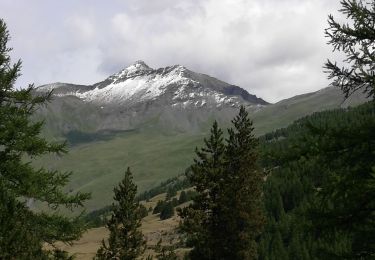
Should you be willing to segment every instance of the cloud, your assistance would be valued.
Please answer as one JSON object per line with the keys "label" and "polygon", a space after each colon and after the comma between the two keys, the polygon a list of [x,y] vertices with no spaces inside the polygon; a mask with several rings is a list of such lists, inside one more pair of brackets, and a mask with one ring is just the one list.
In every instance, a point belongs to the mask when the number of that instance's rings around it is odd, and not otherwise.
{"label": "cloud", "polygon": [[73,46],[82,47],[84,47],[88,45],[94,40],[95,36],[95,28],[94,21],[87,17],[73,16],[74,17],[69,17],[65,20],[65,24],[68,35],[70,35],[71,36],[69,40],[74,42]]}
{"label": "cloud", "polygon": [[338,1],[315,0],[220,0],[189,0],[179,1],[171,0],[149,1],[144,0],[112,1],[91,1],[89,6],[86,1],[59,1],[56,7],[57,1],[37,0],[32,2],[3,0],[0,4],[0,16],[5,18],[14,37],[11,43],[15,50],[13,56],[19,55],[24,62],[23,75],[20,83],[33,82],[37,84],[59,81],[89,84],[99,81],[135,61],[141,59],[153,67],[161,67],[176,64],[181,64],[195,71],[205,73],[239,86],[272,102],[327,86],[328,82],[322,71],[323,61],[332,56],[330,47],[326,45],[324,30],[327,26],[327,17],[330,12],[336,14],[339,7]]}

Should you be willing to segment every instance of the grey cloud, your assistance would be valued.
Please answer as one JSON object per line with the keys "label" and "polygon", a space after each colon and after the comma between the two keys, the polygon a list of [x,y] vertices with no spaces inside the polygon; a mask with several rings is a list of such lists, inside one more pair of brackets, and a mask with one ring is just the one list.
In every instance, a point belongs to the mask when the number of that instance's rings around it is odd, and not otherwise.
{"label": "grey cloud", "polygon": [[12,38],[11,45],[15,48],[12,57],[23,59],[23,75],[17,84],[25,86],[29,81],[41,84],[57,81],[64,81],[85,84],[93,83],[102,79],[135,61],[141,59],[154,68],[180,63],[193,70],[213,76],[233,84],[239,85],[272,102],[298,94],[319,89],[329,85],[322,71],[323,62],[329,57],[335,57],[323,36],[328,13],[333,13],[337,15],[338,1],[319,0],[220,0],[189,0],[183,1],[167,0],[149,1],[143,0],[83,1],[17,0],[1,0],[0,5],[0,17],[4,18],[8,24]]}

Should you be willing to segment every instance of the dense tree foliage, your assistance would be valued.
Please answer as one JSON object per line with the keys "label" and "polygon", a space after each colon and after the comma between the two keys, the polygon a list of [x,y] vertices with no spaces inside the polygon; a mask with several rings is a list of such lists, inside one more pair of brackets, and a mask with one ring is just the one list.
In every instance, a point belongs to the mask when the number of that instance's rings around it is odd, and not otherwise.
{"label": "dense tree foliage", "polygon": [[319,235],[324,237],[328,241],[338,235],[345,237],[347,241],[347,249],[337,254],[339,258],[345,257],[350,258],[375,257],[375,203],[373,199],[375,195],[375,124],[375,112],[373,104],[369,104],[366,115],[360,115],[361,121],[351,119],[351,123],[337,122],[333,125],[316,128],[312,128],[313,136],[307,144],[312,146],[306,153],[306,157],[316,161],[324,168],[321,172],[325,174],[325,181],[318,187],[317,198],[311,211],[311,219]]}
{"label": "dense tree foliage", "polygon": [[[58,214],[56,210],[62,207],[72,209],[81,205],[85,200],[89,198],[88,194],[74,193],[67,193],[63,190],[69,179],[70,173],[51,171],[43,168],[35,169],[31,163],[32,159],[48,153],[62,154],[66,152],[65,144],[51,143],[39,136],[44,122],[32,122],[31,117],[37,108],[50,100],[50,94],[39,96],[33,95],[33,86],[17,90],[14,85],[17,78],[20,74],[21,62],[19,61],[12,65],[9,54],[11,49],[7,47],[9,36],[6,25],[3,20],[0,20],[0,259],[42,259],[55,255],[49,253],[44,246],[45,242],[51,244],[57,241],[69,242],[79,238],[85,228],[79,218],[71,219]],[[40,212],[30,209],[36,204],[48,207],[50,213]],[[55,256],[59,255],[60,259],[65,254],[57,250]]]}
{"label": "dense tree foliage", "polygon": [[[375,123],[373,104],[369,103],[356,108],[342,109],[318,113],[299,120],[287,128],[271,133],[261,139],[262,149],[262,165],[271,169],[264,187],[265,205],[268,221],[260,243],[260,259],[316,259],[371,258],[371,253],[374,244],[373,237],[369,234],[374,234],[374,221],[373,217],[374,203],[370,198],[374,195],[372,171],[374,161],[374,140],[373,136]],[[364,255],[364,251],[370,254]]]}
{"label": "dense tree foliage", "polygon": [[97,253],[97,259],[119,259],[126,260],[135,259],[143,253],[145,249],[145,241],[142,233],[140,230],[142,215],[142,211],[139,203],[135,199],[137,188],[133,181],[132,173],[129,168],[128,168],[123,179],[120,183],[119,186],[114,188],[114,203],[112,206],[113,212],[111,217],[107,224],[107,228],[110,230],[110,235],[106,243],[103,239],[102,244]]}

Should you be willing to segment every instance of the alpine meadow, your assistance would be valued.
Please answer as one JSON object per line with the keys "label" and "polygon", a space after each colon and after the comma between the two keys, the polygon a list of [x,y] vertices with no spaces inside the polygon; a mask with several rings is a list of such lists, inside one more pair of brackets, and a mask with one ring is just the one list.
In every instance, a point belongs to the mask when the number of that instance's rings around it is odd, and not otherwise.
{"label": "alpine meadow", "polygon": [[[206,0],[168,1],[95,1],[52,1],[0,0],[0,259],[107,259],[130,260],[134,259],[261,260],[375,259],[375,0],[255,1]],[[22,85],[29,80],[35,84]]]}

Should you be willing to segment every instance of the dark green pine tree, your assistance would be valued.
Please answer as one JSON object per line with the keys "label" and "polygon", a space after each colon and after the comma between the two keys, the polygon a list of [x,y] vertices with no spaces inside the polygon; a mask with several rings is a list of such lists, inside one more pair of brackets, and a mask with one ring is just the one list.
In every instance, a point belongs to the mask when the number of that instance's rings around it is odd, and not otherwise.
{"label": "dark green pine tree", "polygon": [[214,242],[219,238],[217,231],[221,226],[219,214],[221,205],[220,204],[221,188],[223,184],[224,160],[225,146],[223,142],[223,132],[218,126],[216,120],[213,125],[209,139],[204,139],[205,147],[196,150],[197,157],[191,167],[191,172],[187,176],[188,180],[195,188],[197,193],[193,198],[193,203],[189,206],[179,211],[182,221],[180,228],[187,236],[187,245],[193,248],[190,254],[190,259],[219,259],[216,253],[217,251],[215,247],[218,243]]}
{"label": "dark green pine tree", "polygon": [[[89,194],[69,194],[62,191],[69,180],[70,173],[65,173],[47,170],[43,168],[35,169],[30,162],[36,157],[50,153],[61,154],[66,152],[64,144],[50,143],[40,136],[43,122],[33,122],[31,118],[36,109],[51,99],[51,93],[41,96],[33,95],[33,86],[18,90],[13,85],[20,74],[21,62],[19,61],[12,65],[9,54],[11,50],[7,45],[9,34],[5,22],[0,19],[0,259],[44,259],[54,254],[46,250],[45,244],[52,244],[57,241],[62,241],[68,243],[79,238],[85,228],[80,218],[71,219],[60,215],[56,210],[63,206],[72,209],[81,205],[85,200],[89,198]],[[37,203],[48,205],[50,209],[49,213],[32,211],[29,206]],[[56,255],[64,256],[63,252],[57,250]]]}
{"label": "dark green pine tree", "polygon": [[132,174],[129,168],[128,168],[123,179],[120,183],[119,186],[114,188],[114,197],[115,203],[113,203],[113,213],[107,224],[107,228],[110,230],[110,235],[106,243],[103,239],[102,244],[97,253],[96,259],[111,259],[132,260],[137,258],[144,252],[146,243],[143,235],[140,230],[141,222],[141,211],[140,204],[135,199],[137,191],[137,187],[133,182]]}
{"label": "dark green pine tree", "polygon": [[173,217],[174,213],[174,207],[172,202],[170,200],[169,202],[165,202],[165,203],[160,213],[160,219],[163,220]]}
{"label": "dark green pine tree", "polygon": [[350,22],[343,24],[336,22],[333,16],[329,16],[329,28],[325,31],[334,49],[346,54],[345,65],[341,68],[330,61],[325,64],[330,79],[334,79],[332,85],[340,87],[347,97],[356,91],[361,90],[372,98],[372,112],[366,121],[357,122],[353,117],[349,122],[317,128],[312,128],[313,140],[310,151],[310,157],[316,156],[319,160],[320,165],[325,166],[325,181],[317,190],[317,200],[310,216],[318,236],[323,238],[328,242],[337,237],[341,237],[343,241],[349,241],[341,252],[327,252],[332,254],[331,258],[369,259],[375,258],[375,205],[374,201],[375,193],[375,107],[374,103],[375,91],[375,1],[343,0],[341,12],[346,15]]}
{"label": "dark green pine tree", "polygon": [[241,106],[239,114],[232,121],[234,128],[228,129],[229,137],[227,140],[226,157],[226,166],[224,178],[223,193],[220,203],[222,208],[221,217],[221,227],[218,231],[217,235],[221,236],[220,246],[218,248],[221,259],[257,259],[257,239],[261,234],[265,220],[263,212],[262,195],[263,175],[257,161],[257,150],[258,140],[254,137],[252,121],[249,118],[244,106]]}
{"label": "dark green pine tree", "polygon": [[179,194],[178,204],[180,204],[184,203],[188,201],[188,197],[185,191],[181,191],[180,196]]}
{"label": "dark green pine tree", "polygon": [[154,209],[153,210],[152,214],[156,214],[160,213],[164,206],[166,202],[162,200],[159,200],[156,205]]}
{"label": "dark green pine tree", "polygon": [[338,51],[345,55],[344,66],[339,65],[335,62],[328,60],[324,67],[329,75],[329,79],[333,79],[332,85],[341,88],[346,97],[359,90],[365,93],[370,97],[375,98],[375,83],[374,60],[375,52],[374,48],[375,36],[374,21],[375,23],[375,1],[353,0],[341,0],[342,9],[339,11],[344,14],[350,22],[342,24],[336,21],[331,14],[328,20],[329,26],[326,30],[326,36],[330,39],[328,43],[333,46],[334,51]]}

